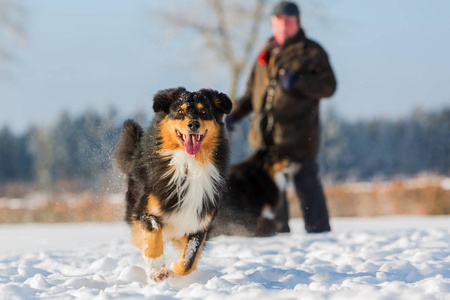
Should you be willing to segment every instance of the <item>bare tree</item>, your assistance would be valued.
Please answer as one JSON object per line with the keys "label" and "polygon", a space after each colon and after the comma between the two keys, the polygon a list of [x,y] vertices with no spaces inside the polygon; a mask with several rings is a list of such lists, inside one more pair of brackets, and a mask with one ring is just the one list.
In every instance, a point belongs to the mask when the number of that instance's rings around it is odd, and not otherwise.
{"label": "bare tree", "polygon": [[230,0],[226,1],[222,0],[201,0],[192,6],[189,12],[178,7],[168,7],[159,14],[162,20],[172,26],[182,30],[193,30],[196,35],[202,40],[202,45],[208,49],[215,59],[224,63],[228,69],[230,86],[228,94],[232,100],[236,95],[239,81],[243,73],[252,61],[251,57],[258,45],[257,43],[263,22],[267,22],[267,9],[269,0],[240,1]]}
{"label": "bare tree", "polygon": [[2,70],[7,62],[15,60],[15,50],[16,46],[25,44],[27,38],[25,28],[26,12],[22,5],[20,0],[0,0],[0,70]]}

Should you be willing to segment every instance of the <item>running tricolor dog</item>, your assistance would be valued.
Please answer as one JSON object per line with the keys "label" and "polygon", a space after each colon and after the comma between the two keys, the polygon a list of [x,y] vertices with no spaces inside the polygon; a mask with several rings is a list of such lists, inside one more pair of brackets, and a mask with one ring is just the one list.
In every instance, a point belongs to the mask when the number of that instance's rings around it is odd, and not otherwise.
{"label": "running tricolor dog", "polygon": [[[132,241],[142,252],[151,272],[150,278],[157,281],[173,276],[190,274],[195,269],[225,187],[226,175],[228,171],[229,155],[229,145],[222,119],[224,114],[228,114],[232,107],[231,101],[225,94],[209,89],[203,89],[196,92],[189,92],[184,87],[159,91],[153,98],[154,119],[146,132],[135,122],[131,120],[126,121],[114,155],[118,168],[127,176],[128,188],[126,195],[126,220],[132,230]],[[164,241],[171,241],[180,250],[181,258],[171,266],[166,266],[164,259]]]}

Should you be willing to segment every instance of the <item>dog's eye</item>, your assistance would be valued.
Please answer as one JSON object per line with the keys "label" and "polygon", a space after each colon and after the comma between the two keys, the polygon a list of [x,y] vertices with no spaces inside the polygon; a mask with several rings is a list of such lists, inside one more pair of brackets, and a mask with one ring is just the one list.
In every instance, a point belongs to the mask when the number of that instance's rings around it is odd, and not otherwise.
{"label": "dog's eye", "polygon": [[184,113],[184,110],[182,109],[178,109],[177,113],[181,115],[185,114]]}
{"label": "dog's eye", "polygon": [[206,113],[206,110],[202,109],[200,112],[201,115],[206,115],[207,111]]}

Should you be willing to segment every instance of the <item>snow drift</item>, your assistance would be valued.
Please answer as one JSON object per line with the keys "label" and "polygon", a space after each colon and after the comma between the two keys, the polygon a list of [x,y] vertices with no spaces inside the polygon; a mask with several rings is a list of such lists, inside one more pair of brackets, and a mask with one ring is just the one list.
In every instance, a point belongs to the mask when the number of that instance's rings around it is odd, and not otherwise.
{"label": "snow drift", "polygon": [[0,225],[0,299],[131,299],[147,297],[162,299],[180,298],[189,299],[386,299],[450,299],[450,217],[383,217],[379,218],[332,218],[333,232],[324,234],[305,234],[302,219],[294,219],[291,223],[292,233],[265,238],[218,237],[209,241],[198,266],[198,270],[187,276],[158,283],[150,282],[139,250],[129,243],[129,229],[124,223],[112,223]]}

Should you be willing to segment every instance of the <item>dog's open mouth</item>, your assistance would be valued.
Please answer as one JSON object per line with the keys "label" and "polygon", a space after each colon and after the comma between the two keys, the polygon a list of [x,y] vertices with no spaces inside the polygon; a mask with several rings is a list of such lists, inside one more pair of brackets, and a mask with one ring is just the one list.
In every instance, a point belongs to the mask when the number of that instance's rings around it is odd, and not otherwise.
{"label": "dog's open mouth", "polygon": [[202,134],[182,134],[180,131],[176,130],[176,133],[182,142],[185,148],[185,150],[188,154],[193,155],[195,155],[200,152],[201,144],[207,132],[207,130]]}

